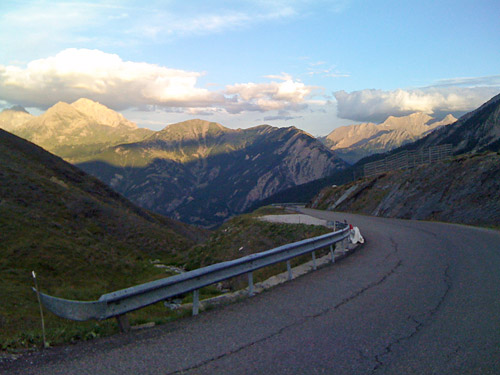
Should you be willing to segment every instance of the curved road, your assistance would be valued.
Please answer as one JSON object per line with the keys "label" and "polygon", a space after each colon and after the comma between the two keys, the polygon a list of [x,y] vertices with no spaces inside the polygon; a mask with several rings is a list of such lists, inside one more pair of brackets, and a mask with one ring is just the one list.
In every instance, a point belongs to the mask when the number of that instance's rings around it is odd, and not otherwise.
{"label": "curved road", "polygon": [[359,227],[368,242],[348,258],[241,302],[155,328],[50,350],[24,357],[10,364],[0,365],[0,373],[19,374],[304,374],[500,374],[500,232],[457,225],[378,218],[310,210],[302,210],[311,215],[322,218],[347,220]]}

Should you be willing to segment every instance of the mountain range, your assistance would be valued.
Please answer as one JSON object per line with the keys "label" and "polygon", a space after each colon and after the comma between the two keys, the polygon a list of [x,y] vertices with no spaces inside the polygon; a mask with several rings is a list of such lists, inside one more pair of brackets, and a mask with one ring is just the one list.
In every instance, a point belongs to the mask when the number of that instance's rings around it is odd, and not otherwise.
{"label": "mountain range", "polygon": [[59,156],[72,163],[86,160],[107,147],[119,144],[141,140],[153,133],[151,130],[137,127],[137,125],[127,120],[120,114],[100,104],[87,99],[80,99],[71,104],[60,102],[49,108],[46,112],[39,116],[33,116],[18,108],[1,111],[0,116],[0,127],[34,143],[50,152]]}
{"label": "mountain range", "polygon": [[[357,180],[340,186],[332,186],[324,189],[311,200],[311,207],[316,208],[355,212],[378,216],[413,219],[436,220],[497,227],[500,219],[500,93],[475,110],[463,116],[451,126],[441,128],[419,140],[396,149],[384,155],[374,155],[370,159],[383,158],[405,150],[419,150],[438,145],[450,144],[455,157],[448,161],[423,165],[409,169],[392,171],[375,176]],[[360,164],[369,159],[365,157]]]}
{"label": "mountain range", "polygon": [[421,150],[429,147],[447,144],[452,144],[452,154],[457,155],[468,153],[474,154],[491,151],[500,152],[500,93],[477,109],[466,114],[454,123],[437,129],[418,140],[384,153],[367,156],[348,168],[321,179],[287,189],[267,198],[252,208],[256,208],[263,204],[269,204],[283,202],[307,202],[314,199],[321,189],[334,185],[342,185],[363,177],[363,167],[366,163],[380,160],[406,150]]}
{"label": "mountain range", "polygon": [[407,147],[409,149],[419,149],[444,144],[451,144],[453,149],[453,153],[457,155],[467,153],[479,153],[487,151],[500,151],[500,93],[475,110],[468,113],[463,116],[452,126],[439,129]]}
{"label": "mountain range", "polygon": [[408,143],[418,140],[433,131],[447,125],[454,123],[457,119],[450,114],[439,121],[428,115],[423,113],[414,113],[407,116],[399,117],[389,116],[382,124],[366,123],[345,126],[337,128],[322,139],[325,144],[337,153],[339,157],[352,164],[363,158],[372,154],[386,152]]}
{"label": "mountain range", "polygon": [[[23,111],[12,109],[0,113],[2,127],[81,167],[141,206],[186,222],[208,226],[221,222],[230,216],[242,212],[254,203],[284,189],[329,175],[348,165],[314,137],[294,127],[280,128],[264,125],[246,129],[230,129],[216,123],[200,120],[192,120],[170,125],[158,132],[139,128],[119,114],[100,104],[87,99],[81,99],[71,104],[59,102],[37,118]],[[27,120],[13,123],[14,116]]]}
{"label": "mountain range", "polygon": [[244,211],[252,204],[286,188],[321,178],[346,167],[345,163],[313,137],[293,127],[277,128],[265,125],[247,129],[228,129],[219,124],[200,120],[192,120],[171,125],[142,141],[113,147],[96,156],[94,161],[78,164],[83,169],[94,175],[141,206],[190,223],[207,226],[224,220],[233,215]]}

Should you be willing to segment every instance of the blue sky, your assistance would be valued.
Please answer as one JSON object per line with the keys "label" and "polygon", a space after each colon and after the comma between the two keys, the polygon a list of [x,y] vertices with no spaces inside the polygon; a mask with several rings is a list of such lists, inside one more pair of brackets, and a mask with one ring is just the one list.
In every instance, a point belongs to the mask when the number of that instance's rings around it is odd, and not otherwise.
{"label": "blue sky", "polygon": [[386,1],[382,0],[278,1],[21,1],[1,0],[0,10],[0,108],[20,104],[37,114],[59,101],[71,102],[82,96],[97,100],[142,126],[159,129],[171,123],[193,118],[217,121],[228,127],[247,127],[265,123],[277,126],[296,126],[315,135],[325,135],[337,126],[364,121],[380,122],[390,115],[403,115],[420,110],[440,118],[450,112],[458,116],[477,107],[500,91],[500,3],[496,0]]}

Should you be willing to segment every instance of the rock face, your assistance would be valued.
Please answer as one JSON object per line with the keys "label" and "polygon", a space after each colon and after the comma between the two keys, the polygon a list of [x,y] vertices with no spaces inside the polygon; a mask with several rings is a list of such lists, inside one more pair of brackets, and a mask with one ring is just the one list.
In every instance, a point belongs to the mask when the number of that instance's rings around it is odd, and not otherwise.
{"label": "rock face", "polygon": [[151,130],[138,128],[135,124],[127,120],[121,115],[100,104],[87,99],[81,99],[71,104],[60,102],[51,107],[43,115],[36,117],[23,115],[16,111],[16,121],[7,119],[0,122],[1,127],[23,138],[33,142],[47,150],[72,162],[87,160],[89,156],[113,145],[141,140],[153,133]]}
{"label": "rock face", "polygon": [[421,138],[436,129],[453,123],[457,120],[451,115],[447,115],[442,121],[437,121],[433,118],[423,113],[415,113],[410,115],[402,117],[396,117],[390,116],[382,124],[366,123],[340,127],[331,132],[325,139],[325,144],[333,150],[342,158],[350,163],[354,163],[362,158],[372,154],[386,152],[405,144],[412,142]]}
{"label": "rock face", "polygon": [[215,123],[198,119],[171,125],[140,142],[115,146],[96,156],[96,161],[79,164],[83,169],[95,175],[132,200],[142,206],[187,222],[207,226],[220,222],[233,214],[242,212],[253,203],[286,188],[321,178],[345,167],[345,163],[339,159],[316,139],[306,133],[295,128],[277,128],[265,125],[247,129],[232,130]]}
{"label": "rock face", "polygon": [[322,209],[353,212],[385,217],[409,219],[432,220],[461,223],[498,226],[500,222],[500,156],[497,152],[478,155],[464,155],[447,162],[421,166],[407,170],[400,170],[369,178],[360,180],[339,187],[323,189],[312,201],[310,207]]}

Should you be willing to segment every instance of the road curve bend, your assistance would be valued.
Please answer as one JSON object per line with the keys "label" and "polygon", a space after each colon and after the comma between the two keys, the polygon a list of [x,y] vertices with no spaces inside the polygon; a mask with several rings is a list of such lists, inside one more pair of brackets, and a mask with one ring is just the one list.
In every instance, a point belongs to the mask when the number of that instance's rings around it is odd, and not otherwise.
{"label": "road curve bend", "polygon": [[150,329],[53,349],[25,356],[14,362],[0,365],[0,374],[286,374],[500,374],[500,231],[449,224],[388,219],[304,209],[303,213],[324,219],[346,220],[359,227],[366,242],[359,250],[341,262],[323,268],[248,299],[186,319]]}

